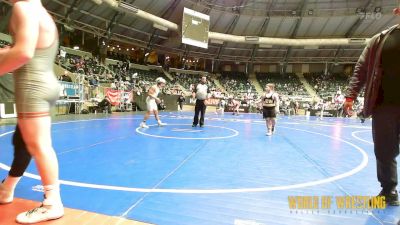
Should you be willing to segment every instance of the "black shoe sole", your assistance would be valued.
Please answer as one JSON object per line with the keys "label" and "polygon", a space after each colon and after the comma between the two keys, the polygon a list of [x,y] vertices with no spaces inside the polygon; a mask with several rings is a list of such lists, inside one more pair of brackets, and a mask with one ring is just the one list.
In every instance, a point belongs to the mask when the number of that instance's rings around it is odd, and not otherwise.
{"label": "black shoe sole", "polygon": [[393,202],[388,202],[386,203],[390,206],[400,206],[400,202],[399,201],[395,201]]}

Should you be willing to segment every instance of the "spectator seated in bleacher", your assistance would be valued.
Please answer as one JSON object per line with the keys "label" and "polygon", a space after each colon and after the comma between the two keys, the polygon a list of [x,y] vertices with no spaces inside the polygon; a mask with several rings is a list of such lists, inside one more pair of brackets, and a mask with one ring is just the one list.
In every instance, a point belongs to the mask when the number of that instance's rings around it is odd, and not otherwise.
{"label": "spectator seated in bleacher", "polygon": [[220,78],[220,83],[222,83],[229,94],[235,95],[239,98],[244,98],[244,94],[245,95],[252,93],[256,93],[255,88],[250,82],[247,78],[245,73],[237,72],[224,72]]}
{"label": "spectator seated in bleacher", "polygon": [[59,79],[60,80],[66,82],[72,82],[72,80],[70,76],[68,75],[68,71],[64,71],[64,74],[61,75]]}
{"label": "spectator seated in bleacher", "polygon": [[102,101],[98,103],[97,108],[97,109],[99,112],[103,112],[112,113],[112,109],[111,111],[112,105],[110,99],[106,96]]}
{"label": "spectator seated in bleacher", "polygon": [[274,83],[276,88],[279,92],[282,95],[294,97],[296,96],[299,97],[309,97],[309,95],[296,75],[288,73],[289,74],[271,73],[257,73],[257,78],[261,85],[261,86],[265,86],[268,83]]}
{"label": "spectator seated in bleacher", "polygon": [[98,81],[97,76],[93,75],[89,78],[89,83],[90,85],[95,87],[98,86]]}

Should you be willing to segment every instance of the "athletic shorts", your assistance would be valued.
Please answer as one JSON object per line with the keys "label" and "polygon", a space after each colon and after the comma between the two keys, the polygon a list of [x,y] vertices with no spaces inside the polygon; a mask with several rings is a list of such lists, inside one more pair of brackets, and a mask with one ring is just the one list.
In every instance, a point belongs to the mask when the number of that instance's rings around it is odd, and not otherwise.
{"label": "athletic shorts", "polygon": [[266,118],[275,118],[276,116],[276,114],[275,107],[271,108],[264,107],[263,110],[263,116],[264,120]]}
{"label": "athletic shorts", "polygon": [[147,111],[150,111],[151,112],[155,110],[158,110],[158,107],[156,102],[155,99],[151,98],[152,97],[147,97],[146,99]]}

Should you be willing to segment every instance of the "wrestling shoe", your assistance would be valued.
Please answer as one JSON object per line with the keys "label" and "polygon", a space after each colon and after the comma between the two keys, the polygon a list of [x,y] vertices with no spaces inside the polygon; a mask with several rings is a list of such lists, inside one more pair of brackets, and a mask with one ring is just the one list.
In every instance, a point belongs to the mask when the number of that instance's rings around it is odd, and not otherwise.
{"label": "wrestling shoe", "polygon": [[141,128],[148,128],[150,127],[145,124],[147,123],[142,122],[140,125]]}
{"label": "wrestling shoe", "polygon": [[168,125],[166,123],[162,123],[160,119],[158,122],[158,126],[161,127],[166,126],[164,125]]}
{"label": "wrestling shoe", "polygon": [[398,199],[398,194],[397,190],[394,190],[390,192],[386,192],[383,190],[377,195],[380,196],[385,196],[385,200],[388,205],[393,206],[399,206],[400,204],[399,200]]}
{"label": "wrestling shoe", "polygon": [[64,209],[62,203],[61,205],[45,206],[42,204],[41,206],[25,212],[19,214],[16,218],[16,222],[23,224],[29,224],[41,222],[50,220],[54,220],[60,218],[64,215]]}

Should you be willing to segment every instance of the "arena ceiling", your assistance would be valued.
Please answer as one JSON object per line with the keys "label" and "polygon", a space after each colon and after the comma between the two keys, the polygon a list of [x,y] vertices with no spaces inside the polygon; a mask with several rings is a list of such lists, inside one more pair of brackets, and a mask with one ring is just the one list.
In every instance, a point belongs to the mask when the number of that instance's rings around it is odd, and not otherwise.
{"label": "arena ceiling", "polygon": [[[245,36],[256,36],[288,38],[368,38],[390,26],[400,22],[400,17],[393,16],[392,9],[398,6],[397,0],[123,0],[141,10],[181,25],[183,8],[186,7],[210,15],[210,31]],[[208,49],[182,45],[180,32],[170,30],[164,31],[154,28],[153,23],[126,13],[118,12],[105,3],[99,5],[90,0],[42,0],[43,4],[56,18],[58,22],[67,23],[67,16],[72,21],[71,26],[98,35],[105,35],[107,28],[111,28],[112,39],[135,44],[147,48],[152,48],[165,52],[172,52],[191,56],[241,62],[311,62],[353,62],[357,60],[363,49],[363,45],[337,46],[321,46],[317,48],[277,46],[262,48],[258,45],[227,42],[220,44],[209,43]]]}

